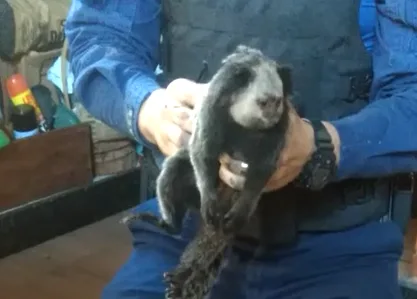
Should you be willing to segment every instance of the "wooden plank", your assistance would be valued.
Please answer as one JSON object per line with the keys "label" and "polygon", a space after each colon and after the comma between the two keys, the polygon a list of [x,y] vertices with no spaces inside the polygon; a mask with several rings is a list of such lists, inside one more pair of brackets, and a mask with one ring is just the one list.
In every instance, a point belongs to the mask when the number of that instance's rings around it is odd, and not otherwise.
{"label": "wooden plank", "polygon": [[22,250],[78,228],[92,223],[113,214],[130,208],[138,204],[141,190],[140,179],[141,172],[139,167],[131,171],[103,179],[90,185],[42,199],[23,204],[18,207],[0,212],[0,258]]}
{"label": "wooden plank", "polygon": [[84,124],[53,131],[28,138],[15,141],[0,150],[0,209],[15,206],[27,201],[38,199],[62,191],[76,187],[85,186],[91,182],[93,178],[91,132],[89,124]]}
{"label": "wooden plank", "polygon": [[116,214],[102,221],[87,226],[34,247],[0,260],[0,282],[1,298],[16,299],[20,298],[47,299],[99,298],[102,289],[108,282],[117,270],[126,260],[132,249],[130,237],[127,227],[118,223],[123,214]]}

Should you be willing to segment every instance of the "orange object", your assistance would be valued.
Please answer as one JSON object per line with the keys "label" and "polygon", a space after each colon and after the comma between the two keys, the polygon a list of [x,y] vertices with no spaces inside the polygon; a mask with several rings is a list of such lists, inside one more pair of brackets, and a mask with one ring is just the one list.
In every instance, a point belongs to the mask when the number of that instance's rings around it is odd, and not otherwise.
{"label": "orange object", "polygon": [[6,81],[6,88],[9,96],[14,105],[28,104],[34,107],[38,120],[41,121],[43,120],[43,116],[39,107],[23,75],[19,73],[17,73],[10,76]]}

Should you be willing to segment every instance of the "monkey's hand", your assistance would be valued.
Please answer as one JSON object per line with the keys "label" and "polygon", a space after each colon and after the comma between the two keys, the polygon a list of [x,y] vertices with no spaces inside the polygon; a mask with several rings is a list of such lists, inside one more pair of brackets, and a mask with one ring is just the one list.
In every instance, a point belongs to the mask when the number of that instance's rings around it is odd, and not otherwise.
{"label": "monkey's hand", "polygon": [[[257,207],[262,194],[262,190],[275,168],[274,162],[271,163],[259,164],[255,167],[249,168],[246,174],[245,182],[243,186],[242,190],[236,190],[229,202],[230,208],[225,214],[223,219],[224,233],[229,234],[238,232],[250,219]],[[271,158],[273,162],[276,158]]]}
{"label": "monkey's hand", "polygon": [[226,215],[230,212],[232,208],[237,201],[240,196],[241,192],[233,189],[221,182],[217,190],[216,198],[201,203],[201,210],[202,216],[206,223],[211,226],[214,231],[219,232],[226,233],[224,228]]}
{"label": "monkey's hand", "polygon": [[125,217],[121,220],[121,223],[128,225],[132,224],[135,221],[143,221],[149,223],[166,231],[171,234],[175,234],[178,232],[173,227],[168,224],[163,220],[151,213],[147,212],[143,212],[141,213],[131,214]]}
{"label": "monkey's hand", "polygon": [[254,212],[258,204],[260,197],[260,193],[257,198],[249,198],[242,194],[241,198],[238,199],[230,210],[225,214],[223,221],[223,229],[224,233],[228,234],[232,233],[236,233],[249,222],[250,218]]}

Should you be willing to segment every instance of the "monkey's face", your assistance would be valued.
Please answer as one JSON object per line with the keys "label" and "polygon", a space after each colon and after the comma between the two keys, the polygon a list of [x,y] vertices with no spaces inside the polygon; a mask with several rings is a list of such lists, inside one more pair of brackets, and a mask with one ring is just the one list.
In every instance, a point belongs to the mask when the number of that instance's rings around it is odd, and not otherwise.
{"label": "monkey's face", "polygon": [[241,72],[247,72],[247,78],[249,78],[244,85],[231,94],[231,98],[230,114],[235,122],[246,128],[255,129],[267,129],[276,125],[279,121],[284,110],[284,103],[286,94],[284,92],[284,85],[280,75],[277,70],[277,64],[270,60],[259,59],[258,63],[245,66],[243,64]]}
{"label": "monkey's face", "polygon": [[273,60],[264,55],[260,50],[241,45],[236,50],[225,58],[222,62],[222,66],[209,83],[207,98],[211,98],[215,101],[219,101],[223,110],[225,106],[233,121],[242,126],[249,129],[256,129],[261,130],[270,128],[276,125],[280,120],[292,91],[292,87],[291,68],[279,65]]}

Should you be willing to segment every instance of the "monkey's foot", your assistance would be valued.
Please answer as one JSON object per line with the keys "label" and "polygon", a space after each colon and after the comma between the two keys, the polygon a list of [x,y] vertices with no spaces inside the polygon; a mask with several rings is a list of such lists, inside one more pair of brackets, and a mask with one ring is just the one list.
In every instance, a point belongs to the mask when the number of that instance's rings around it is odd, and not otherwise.
{"label": "monkey's foot", "polygon": [[225,234],[232,234],[237,232],[243,228],[248,222],[250,218],[253,208],[249,204],[245,204],[242,202],[236,202],[230,210],[225,215],[223,221],[222,229]]}
{"label": "monkey's foot", "polygon": [[183,299],[183,289],[189,276],[192,274],[192,270],[189,268],[182,268],[180,267],[175,270],[171,272],[166,272],[164,275],[164,279],[168,286],[166,290],[165,297],[167,299]]}
{"label": "monkey's foot", "polygon": [[223,220],[223,224],[221,229],[224,234],[232,234],[237,232],[244,227],[247,222],[248,222],[249,218],[247,215],[242,215],[237,213],[233,213],[233,211],[231,211],[227,214],[226,214]]}
{"label": "monkey's foot", "polygon": [[207,270],[201,270],[188,268],[178,269],[171,272],[165,273],[165,280],[168,285],[165,295],[165,299],[202,299],[209,289],[209,285],[211,284],[210,276]]}
{"label": "monkey's foot", "polygon": [[223,221],[225,214],[229,211],[230,207],[225,207],[223,202],[221,202],[221,199],[214,196],[215,197],[205,198],[201,205],[201,214],[203,219],[206,224],[216,231],[222,230],[223,225]]}
{"label": "monkey's foot", "polygon": [[151,213],[147,212],[143,212],[143,213],[130,214],[122,219],[121,222],[124,224],[130,225],[132,222],[137,221],[143,221],[149,223],[166,231],[171,234],[174,234],[178,232],[163,220]]}

